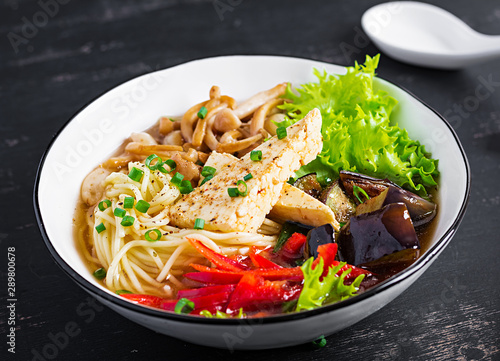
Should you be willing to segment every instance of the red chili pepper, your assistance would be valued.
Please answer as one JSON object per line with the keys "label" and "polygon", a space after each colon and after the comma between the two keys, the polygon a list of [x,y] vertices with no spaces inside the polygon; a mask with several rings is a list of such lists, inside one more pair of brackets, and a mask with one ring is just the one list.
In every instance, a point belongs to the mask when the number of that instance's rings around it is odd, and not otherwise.
{"label": "red chili pepper", "polygon": [[214,264],[220,269],[230,271],[238,271],[248,269],[247,267],[241,264],[236,261],[229,258],[212,250],[206,246],[199,240],[191,239],[188,238],[188,240],[193,247],[205,257]]}
{"label": "red chili pepper", "polygon": [[259,254],[251,253],[249,255],[255,267],[259,268],[268,269],[279,269],[284,268],[279,265],[267,259]]}
{"label": "red chili pepper", "polygon": [[230,284],[228,285],[212,286],[193,289],[187,289],[178,291],[177,298],[187,298],[189,299],[193,297],[198,297],[210,295],[220,293],[232,292],[235,288],[237,284]]}
{"label": "red chili pepper", "polygon": [[161,304],[166,300],[162,298],[155,296],[143,294],[121,294],[120,296],[129,300],[137,304],[139,304],[152,307],[159,308]]}
{"label": "red chili pepper", "polygon": [[191,265],[195,268],[202,270],[201,272],[194,272],[185,274],[184,277],[199,282],[215,284],[233,284],[238,283],[245,274],[254,274],[268,280],[282,280],[301,281],[303,278],[302,270],[298,267],[291,268],[269,269],[259,269],[247,271],[234,272],[217,270],[212,268],[207,270],[200,267],[200,265]]}
{"label": "red chili pepper", "polygon": [[249,272],[242,277],[231,297],[226,311],[230,313],[238,312],[240,308],[250,311],[255,310],[262,310],[267,308],[266,305],[280,304],[287,301],[298,299],[302,286],[295,284],[291,284],[286,281],[270,281],[263,278],[254,273]]}

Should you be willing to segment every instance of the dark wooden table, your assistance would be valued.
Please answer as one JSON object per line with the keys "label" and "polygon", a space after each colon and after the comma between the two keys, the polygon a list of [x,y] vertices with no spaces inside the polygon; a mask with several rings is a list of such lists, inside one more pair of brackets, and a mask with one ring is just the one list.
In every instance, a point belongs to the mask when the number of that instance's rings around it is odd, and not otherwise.
{"label": "dark wooden table", "polygon": [[[493,61],[459,71],[439,71],[408,66],[383,56],[379,69],[380,75],[410,90],[451,121],[465,149],[472,168],[472,191],[467,215],[452,242],[433,265],[412,287],[383,309],[355,325],[327,338],[328,345],[319,351],[305,345],[280,350],[230,353],[226,351],[196,346],[154,333],[99,305],[85,305],[92,299],[65,275],[52,260],[42,241],[33,213],[32,198],[33,183],[38,161],[55,132],[79,109],[94,97],[127,80],[145,73],[200,58],[228,54],[267,54],[303,57],[345,65],[364,60],[364,54],[374,55],[379,51],[367,40],[359,26],[363,11],[380,1],[307,1],[193,0],[189,1],[129,0],[84,1],[54,0],[3,0],[0,5],[0,152],[1,156],[0,175],[0,334],[1,360],[212,360],[229,359],[252,360],[392,360],[499,360],[500,259],[500,63]],[[500,35],[500,5],[494,1],[441,0],[435,3],[451,11],[480,32]],[[8,352],[7,252],[9,247],[15,247],[17,305],[15,314],[16,340],[15,355]],[[477,98],[476,87],[490,81],[488,97]],[[69,326],[74,328],[71,337],[61,336]]]}

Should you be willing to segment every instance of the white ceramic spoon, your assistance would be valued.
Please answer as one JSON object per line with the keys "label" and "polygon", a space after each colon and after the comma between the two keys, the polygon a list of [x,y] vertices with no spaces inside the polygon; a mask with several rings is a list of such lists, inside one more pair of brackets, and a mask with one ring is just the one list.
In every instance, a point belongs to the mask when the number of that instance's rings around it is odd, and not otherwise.
{"label": "white ceramic spoon", "polygon": [[424,3],[408,1],[399,1],[380,4],[371,8],[364,13],[361,21],[363,29],[377,47],[391,57],[402,62],[428,67],[446,69],[456,69],[465,67],[472,64],[489,60],[500,57],[500,36],[492,36],[479,33],[472,29],[456,16],[439,7]]}

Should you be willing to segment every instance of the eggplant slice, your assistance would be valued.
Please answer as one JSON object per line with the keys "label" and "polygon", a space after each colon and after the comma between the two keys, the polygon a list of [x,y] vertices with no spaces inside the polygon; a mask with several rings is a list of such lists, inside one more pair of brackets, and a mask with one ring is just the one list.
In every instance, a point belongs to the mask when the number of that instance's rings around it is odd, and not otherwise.
{"label": "eggplant slice", "polygon": [[340,251],[341,259],[352,265],[357,265],[377,260],[382,257],[405,249],[420,249],[420,244],[414,228],[407,208],[404,203],[393,203],[387,205],[380,209],[375,211],[358,215],[351,218],[348,224],[342,228],[338,237],[338,242]]}

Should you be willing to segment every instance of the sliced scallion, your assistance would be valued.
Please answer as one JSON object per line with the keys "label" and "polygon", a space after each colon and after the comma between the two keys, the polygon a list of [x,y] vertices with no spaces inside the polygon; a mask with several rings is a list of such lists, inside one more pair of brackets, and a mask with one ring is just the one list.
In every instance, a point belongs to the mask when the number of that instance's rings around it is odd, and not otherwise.
{"label": "sliced scallion", "polygon": [[203,119],[204,119],[208,112],[208,109],[206,107],[202,106],[198,112],[197,114],[198,118]]}
{"label": "sliced scallion", "polygon": [[262,159],[262,151],[258,150],[252,150],[250,154],[250,159],[253,161],[261,161]]}
{"label": "sliced scallion", "polygon": [[210,175],[215,175],[216,171],[217,170],[213,167],[209,166],[204,166],[201,173],[202,176],[206,177]]}
{"label": "sliced scallion", "polygon": [[228,188],[227,191],[229,196],[232,197],[238,197],[239,195],[239,193],[238,188]]}
{"label": "sliced scallion", "polygon": [[237,185],[238,192],[240,196],[247,196],[248,194],[248,187],[245,181],[241,180],[238,180]]}
{"label": "sliced scallion", "polygon": [[243,177],[244,181],[247,181],[253,178],[253,175],[250,173],[249,173],[245,176]]}
{"label": "sliced scallion", "polygon": [[356,185],[353,185],[353,193],[359,202],[359,203],[363,203],[364,201],[361,200],[360,194],[361,194],[366,197],[366,200],[369,200],[370,198],[366,191],[360,187]]}
{"label": "sliced scallion", "polygon": [[176,304],[174,310],[175,313],[180,314],[188,314],[194,310],[195,304],[190,300],[186,298],[181,298]]}
{"label": "sliced scallion", "polygon": [[135,167],[133,167],[129,173],[128,177],[133,180],[139,183],[144,173],[143,171]]}
{"label": "sliced scallion", "polygon": [[[162,161],[160,157],[155,154],[151,154],[153,155],[148,156],[145,161],[145,165],[151,170],[154,171],[158,169],[158,167],[162,165]],[[153,161],[157,160],[156,161],[156,162]],[[151,163],[154,162],[154,164]]]}
{"label": "sliced scallion", "polygon": [[106,276],[106,270],[103,268],[99,268],[93,272],[93,275],[96,279],[101,280],[105,278]]}
{"label": "sliced scallion", "polygon": [[194,229],[199,230],[203,229],[205,224],[205,223],[204,219],[198,218],[196,218],[195,221],[194,225]]}
{"label": "sliced scallion", "polygon": [[134,224],[135,218],[131,216],[127,215],[121,219],[123,220],[119,223],[123,226],[126,227],[132,226]]}
{"label": "sliced scallion", "polygon": [[124,198],[123,207],[125,209],[129,209],[133,208],[134,204],[134,197],[126,197]]}
{"label": "sliced scallion", "polygon": [[287,136],[287,132],[286,127],[278,127],[276,130],[276,134],[278,138],[278,139],[282,139],[286,137]]}
{"label": "sliced scallion", "polygon": [[122,290],[117,290],[114,292],[118,295],[125,294],[132,294],[132,292],[127,290],[121,289]]}
{"label": "sliced scallion", "polygon": [[146,213],[149,208],[150,208],[150,204],[147,202],[143,200],[139,200],[136,204],[135,206],[136,210],[142,213]]}
{"label": "sliced scallion", "polygon": [[107,199],[102,201],[101,201],[98,206],[98,207],[100,211],[104,211],[111,206],[111,201]]}
{"label": "sliced scallion", "polygon": [[191,182],[188,180],[183,180],[180,185],[179,188],[181,194],[187,194],[193,191],[193,188]]}
{"label": "sliced scallion", "polygon": [[209,175],[205,177],[201,183],[200,186],[202,185],[213,178],[213,175]]}
{"label": "sliced scallion", "polygon": [[101,223],[95,227],[96,231],[99,233],[100,233],[106,230],[106,228],[103,223]]}
{"label": "sliced scallion", "polygon": [[115,208],[113,214],[117,217],[123,218],[126,214],[126,211],[124,209],[120,208]]}
{"label": "sliced scallion", "polygon": [[[161,239],[162,237],[162,233],[157,229],[151,229],[153,230],[148,230],[145,234],[145,239],[150,242],[155,242]],[[152,238],[151,234],[155,234],[154,235]]]}
{"label": "sliced scallion", "polygon": [[170,181],[170,183],[178,187],[180,186],[182,181],[184,177],[183,175],[177,172],[175,174]]}
{"label": "sliced scallion", "polygon": [[170,168],[169,173],[175,170],[176,168],[176,163],[175,161],[171,159],[167,159],[163,164],[167,164],[169,167]]}

